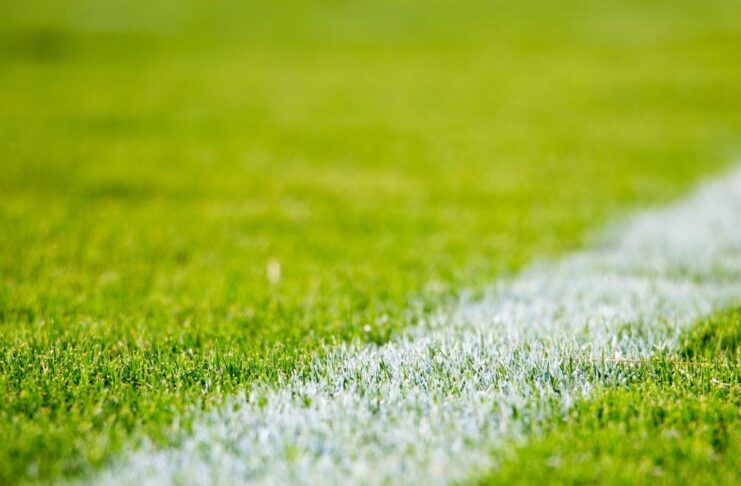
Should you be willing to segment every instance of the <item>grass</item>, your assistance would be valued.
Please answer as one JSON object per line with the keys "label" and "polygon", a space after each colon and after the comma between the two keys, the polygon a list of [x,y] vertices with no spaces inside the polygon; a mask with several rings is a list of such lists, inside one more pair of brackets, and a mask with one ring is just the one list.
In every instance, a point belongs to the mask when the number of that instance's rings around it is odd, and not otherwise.
{"label": "grass", "polygon": [[500,469],[480,484],[737,484],[741,478],[741,466],[738,461],[741,439],[741,310],[734,310],[705,320],[686,333],[679,353],[636,364],[623,364],[628,380],[619,386],[605,389],[596,397],[580,402],[562,419],[553,422],[542,436],[517,450],[506,459]]}
{"label": "grass", "polygon": [[[102,463],[125,444],[143,436],[164,443],[189,425],[184,410],[209,404],[225,394],[296,368],[328,341],[357,339],[381,342],[463,288],[478,288],[502,272],[512,272],[534,258],[555,255],[577,246],[608,218],[645,204],[666,201],[732,158],[741,128],[741,23],[737,1],[589,3],[585,2],[501,4],[410,2],[258,2],[248,7],[228,2],[131,2],[124,7],[88,2],[4,2],[0,9],[0,390],[0,484],[78,475]],[[267,277],[278,261],[281,279]]]}

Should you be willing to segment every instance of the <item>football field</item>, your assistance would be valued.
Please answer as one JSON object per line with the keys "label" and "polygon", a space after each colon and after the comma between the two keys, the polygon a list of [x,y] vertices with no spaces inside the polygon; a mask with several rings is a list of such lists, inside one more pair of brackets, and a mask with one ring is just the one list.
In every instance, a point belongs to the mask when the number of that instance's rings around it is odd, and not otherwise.
{"label": "football field", "polygon": [[625,2],[328,1],[9,1],[0,9],[0,484],[44,483],[101,484],[585,484],[737,484],[741,479],[741,215],[741,4],[732,0]]}

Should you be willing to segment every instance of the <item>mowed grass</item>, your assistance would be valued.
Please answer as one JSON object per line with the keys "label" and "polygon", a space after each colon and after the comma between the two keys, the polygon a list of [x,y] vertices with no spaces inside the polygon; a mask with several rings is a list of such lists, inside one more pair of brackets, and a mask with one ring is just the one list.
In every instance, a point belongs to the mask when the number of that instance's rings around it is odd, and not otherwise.
{"label": "mowed grass", "polygon": [[678,196],[696,181],[733,160],[741,131],[741,12],[738,2],[517,2],[516,6],[493,2],[293,2],[156,2],[3,2],[0,11],[0,405],[0,484],[83,474],[142,437],[166,444],[187,428],[191,410],[211,405],[223,395],[296,369],[328,342],[353,339],[381,342],[464,289],[476,289],[536,258],[553,256],[582,244],[592,230],[632,209]]}
{"label": "mowed grass", "polygon": [[501,467],[480,484],[738,484],[741,479],[741,381],[741,311],[737,309],[704,320],[686,334],[678,353],[665,353],[651,361],[633,364],[621,364],[626,379],[617,386],[606,388],[595,397],[577,404],[566,416],[546,425],[546,432],[536,440],[514,451]]}

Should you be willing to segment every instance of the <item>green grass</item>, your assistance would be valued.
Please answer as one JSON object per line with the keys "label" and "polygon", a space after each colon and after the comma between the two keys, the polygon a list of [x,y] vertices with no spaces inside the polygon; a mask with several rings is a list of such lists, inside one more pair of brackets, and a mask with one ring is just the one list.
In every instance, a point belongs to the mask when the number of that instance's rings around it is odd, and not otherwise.
{"label": "green grass", "polygon": [[[298,367],[324,343],[355,338],[380,342],[465,288],[476,288],[531,261],[579,246],[602,223],[641,205],[669,200],[733,158],[741,131],[741,11],[738,2],[585,2],[449,3],[410,0],[402,2],[261,2],[248,6],[226,2],[132,2],[124,7],[96,2],[3,2],[0,8],[0,340],[0,483],[84,473],[137,437],[168,441],[187,425],[190,408],[207,406],[222,395]],[[281,262],[280,282],[270,282],[266,270],[271,261]]]}
{"label": "green grass", "polygon": [[715,316],[698,324],[685,337],[679,352],[636,365],[623,365],[628,380],[620,386],[604,390],[597,396],[579,403],[562,419],[554,422],[541,437],[513,452],[500,468],[481,484],[738,484],[741,479],[740,449],[741,439],[741,311],[737,310]]}

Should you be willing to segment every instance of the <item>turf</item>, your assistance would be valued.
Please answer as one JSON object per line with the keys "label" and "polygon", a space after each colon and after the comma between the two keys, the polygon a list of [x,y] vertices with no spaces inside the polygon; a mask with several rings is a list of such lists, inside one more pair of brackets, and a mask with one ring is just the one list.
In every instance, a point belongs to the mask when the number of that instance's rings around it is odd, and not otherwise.
{"label": "turf", "polygon": [[607,388],[596,397],[577,404],[563,420],[553,422],[543,436],[514,452],[501,467],[480,484],[737,484],[741,479],[741,465],[738,460],[741,441],[741,311],[737,310],[715,316],[698,324],[685,337],[678,354],[665,354],[647,362],[621,365],[628,380],[613,388]]}
{"label": "turf", "polygon": [[0,384],[0,483],[84,473],[137,437],[166,441],[187,424],[187,408],[208,405],[225,393],[296,368],[328,341],[357,339],[381,342],[464,287],[476,289],[499,274],[577,246],[606,220],[645,204],[666,201],[733,158],[741,126],[741,23],[738,2],[566,3],[520,2],[515,7],[502,4],[411,2],[299,2],[265,3],[132,2],[123,8],[91,2],[3,2],[0,11]]}
{"label": "turf", "polygon": [[662,349],[676,349],[680,332],[714,309],[725,309],[740,301],[741,286],[741,211],[728,210],[741,207],[741,169],[701,184],[696,191],[665,207],[644,211],[605,234],[599,243],[547,262],[529,265],[515,276],[498,281],[474,302],[463,299],[448,311],[427,316],[419,324],[381,346],[364,343],[339,343],[300,372],[275,384],[257,385],[245,393],[236,393],[223,405],[200,415],[181,444],[163,448],[144,446],[128,453],[93,476],[89,485],[214,484],[452,484],[486,474],[497,463],[488,450],[507,449],[550,423],[554,416],[606,384],[624,382],[624,371],[605,356],[636,360],[649,358]]}

